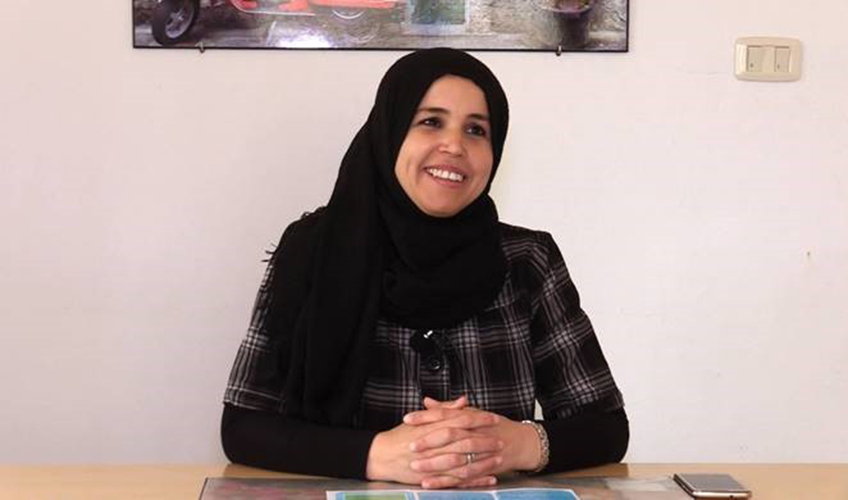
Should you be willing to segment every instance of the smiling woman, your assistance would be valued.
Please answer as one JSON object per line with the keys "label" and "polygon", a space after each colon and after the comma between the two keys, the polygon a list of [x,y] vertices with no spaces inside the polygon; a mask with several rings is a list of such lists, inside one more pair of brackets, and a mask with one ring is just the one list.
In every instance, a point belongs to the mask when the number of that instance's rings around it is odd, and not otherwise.
{"label": "smiling woman", "polygon": [[[498,475],[515,471],[555,471],[621,460],[630,435],[621,397],[559,251],[549,234],[502,224],[488,192],[501,159],[508,126],[508,101],[498,81],[486,66],[466,53],[446,48],[414,52],[398,60],[383,78],[370,116],[344,155],[330,203],[286,228],[261,285],[248,335],[239,349],[225,395],[222,436],[225,453],[234,462],[292,472],[393,481],[433,488],[486,486],[496,483]],[[533,421],[536,401],[542,406],[545,421]]]}

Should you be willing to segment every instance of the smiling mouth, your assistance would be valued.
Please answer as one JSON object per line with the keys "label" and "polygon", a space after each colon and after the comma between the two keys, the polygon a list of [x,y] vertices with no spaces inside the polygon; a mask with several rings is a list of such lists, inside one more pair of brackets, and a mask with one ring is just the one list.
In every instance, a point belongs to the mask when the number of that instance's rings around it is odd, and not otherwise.
{"label": "smiling mouth", "polygon": [[426,168],[425,171],[431,176],[438,179],[443,180],[459,183],[463,182],[467,176],[455,172],[443,169],[436,168],[432,168]]}

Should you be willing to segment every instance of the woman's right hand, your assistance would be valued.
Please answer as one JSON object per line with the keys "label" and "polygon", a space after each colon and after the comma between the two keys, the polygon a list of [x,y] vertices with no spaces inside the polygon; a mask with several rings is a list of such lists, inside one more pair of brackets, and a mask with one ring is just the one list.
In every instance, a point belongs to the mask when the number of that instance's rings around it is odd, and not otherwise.
{"label": "woman's right hand", "polygon": [[[483,412],[458,412],[451,418],[423,425],[410,425],[403,423],[389,430],[377,434],[369,451],[366,472],[366,477],[370,480],[390,481],[419,485],[424,488],[475,487],[489,486],[497,483],[493,473],[502,461],[499,453],[504,444],[497,439],[475,431],[481,428],[497,425],[497,417]],[[446,443],[439,450],[415,451],[413,443],[420,438],[437,431],[443,436],[449,436]],[[414,471],[416,460],[438,457],[442,471]],[[467,407],[467,399],[463,396],[455,401],[440,403],[444,408],[459,409]],[[465,463],[468,452],[486,456],[470,464]]]}

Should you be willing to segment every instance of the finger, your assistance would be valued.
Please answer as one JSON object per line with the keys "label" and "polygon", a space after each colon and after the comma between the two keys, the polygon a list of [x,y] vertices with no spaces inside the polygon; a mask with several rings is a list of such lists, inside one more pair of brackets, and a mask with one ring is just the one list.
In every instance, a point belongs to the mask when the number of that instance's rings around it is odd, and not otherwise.
{"label": "finger", "polygon": [[497,478],[494,476],[485,476],[468,480],[464,480],[451,476],[439,476],[430,476],[423,479],[421,483],[422,488],[429,489],[458,488],[468,488],[492,486],[497,485]]}
{"label": "finger", "polygon": [[[458,469],[468,464],[468,454],[452,453],[446,453],[437,455],[431,458],[421,459],[417,459],[410,462],[410,469],[416,472],[433,474]],[[481,461],[484,457],[478,457]]]}
{"label": "finger", "polygon": [[489,476],[485,476],[471,480],[463,481],[455,486],[457,488],[477,488],[482,487],[493,486],[497,484],[497,477],[493,475]]}
{"label": "finger", "polygon": [[414,411],[404,415],[403,422],[408,425],[420,425],[432,423],[447,419],[457,415],[460,410],[438,407],[427,408],[425,404],[425,410]]}
{"label": "finger", "polygon": [[499,455],[494,455],[469,464],[426,477],[422,481],[422,487],[429,488],[428,484],[436,488],[452,487],[463,483],[470,482],[482,477],[490,476],[494,476],[497,470],[503,462],[503,458]]}
{"label": "finger", "polygon": [[426,399],[425,402],[425,410],[414,411],[406,414],[403,419],[404,423],[411,425],[419,425],[434,422],[455,416],[460,410],[456,410],[439,406],[435,406],[431,408],[426,408]]}
{"label": "finger", "polygon": [[437,474],[455,474],[448,471],[455,471],[474,463],[484,463],[490,458],[497,456],[497,452],[484,453],[441,453],[432,457],[415,459],[409,465],[410,469],[416,472],[430,475]]}
{"label": "finger", "polygon": [[419,438],[412,441],[409,446],[410,451],[419,453],[434,449],[441,448],[454,442],[469,438],[475,435],[471,432],[461,428],[453,427],[444,427],[432,431]]}
{"label": "finger", "polygon": [[[416,459],[425,459],[448,453],[463,454],[473,453],[477,454],[490,453],[494,453],[502,451],[505,446],[505,442],[497,437],[471,433],[464,438],[453,441],[449,441],[451,436],[441,436],[447,431],[441,431],[437,435],[429,437],[421,442],[416,444],[416,448],[420,448],[416,454]],[[441,438],[449,442],[440,446],[439,445]]]}
{"label": "finger", "polygon": [[[497,436],[475,430],[446,424],[435,428],[410,442],[409,447],[411,452],[423,453],[429,450],[435,450],[445,447],[454,446],[450,449],[444,451],[467,453],[481,451],[494,451],[500,449],[502,440]],[[460,443],[462,440],[473,440],[469,443]]]}
{"label": "finger", "polygon": [[457,399],[447,403],[445,406],[446,408],[455,409],[462,409],[468,406],[468,400],[467,396],[463,395],[458,398]]}
{"label": "finger", "polygon": [[420,425],[451,420],[456,420],[455,425],[467,428],[472,428],[495,425],[499,419],[497,415],[492,413],[478,410],[473,410],[440,408],[438,409],[430,409],[412,412],[405,415],[403,421],[408,425]]}
{"label": "finger", "polygon": [[426,409],[437,409],[441,408],[450,409],[461,409],[467,406],[468,400],[466,396],[461,396],[455,400],[442,402],[429,397],[424,397],[423,403]]}
{"label": "finger", "polygon": [[466,465],[447,471],[443,474],[462,478],[464,480],[471,480],[481,476],[494,475],[503,462],[503,457],[498,454],[480,458],[469,464],[466,460]]}
{"label": "finger", "polygon": [[[428,427],[428,431],[411,441],[409,445],[410,451],[421,453],[431,450],[445,447],[466,439],[478,439],[473,443],[467,445],[463,448],[454,448],[449,451],[462,452],[489,451],[497,449],[500,436],[487,434],[480,426],[470,429],[463,426],[461,422],[446,421],[439,424],[434,424]],[[476,443],[482,448],[478,450],[472,446]]]}

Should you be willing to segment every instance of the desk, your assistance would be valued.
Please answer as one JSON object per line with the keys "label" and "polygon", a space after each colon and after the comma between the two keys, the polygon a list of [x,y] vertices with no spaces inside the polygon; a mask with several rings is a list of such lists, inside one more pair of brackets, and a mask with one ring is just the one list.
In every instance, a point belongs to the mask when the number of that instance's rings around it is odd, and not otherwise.
{"label": "desk", "polygon": [[[22,466],[0,465],[0,499],[64,499],[68,500],[133,499],[198,499],[205,477],[305,477],[277,473],[233,465],[113,465],[84,466],[68,465],[44,466]],[[848,464],[616,464],[566,473],[565,476],[605,476],[643,478],[671,475],[675,472],[729,472],[753,491],[755,500],[848,500]]]}

